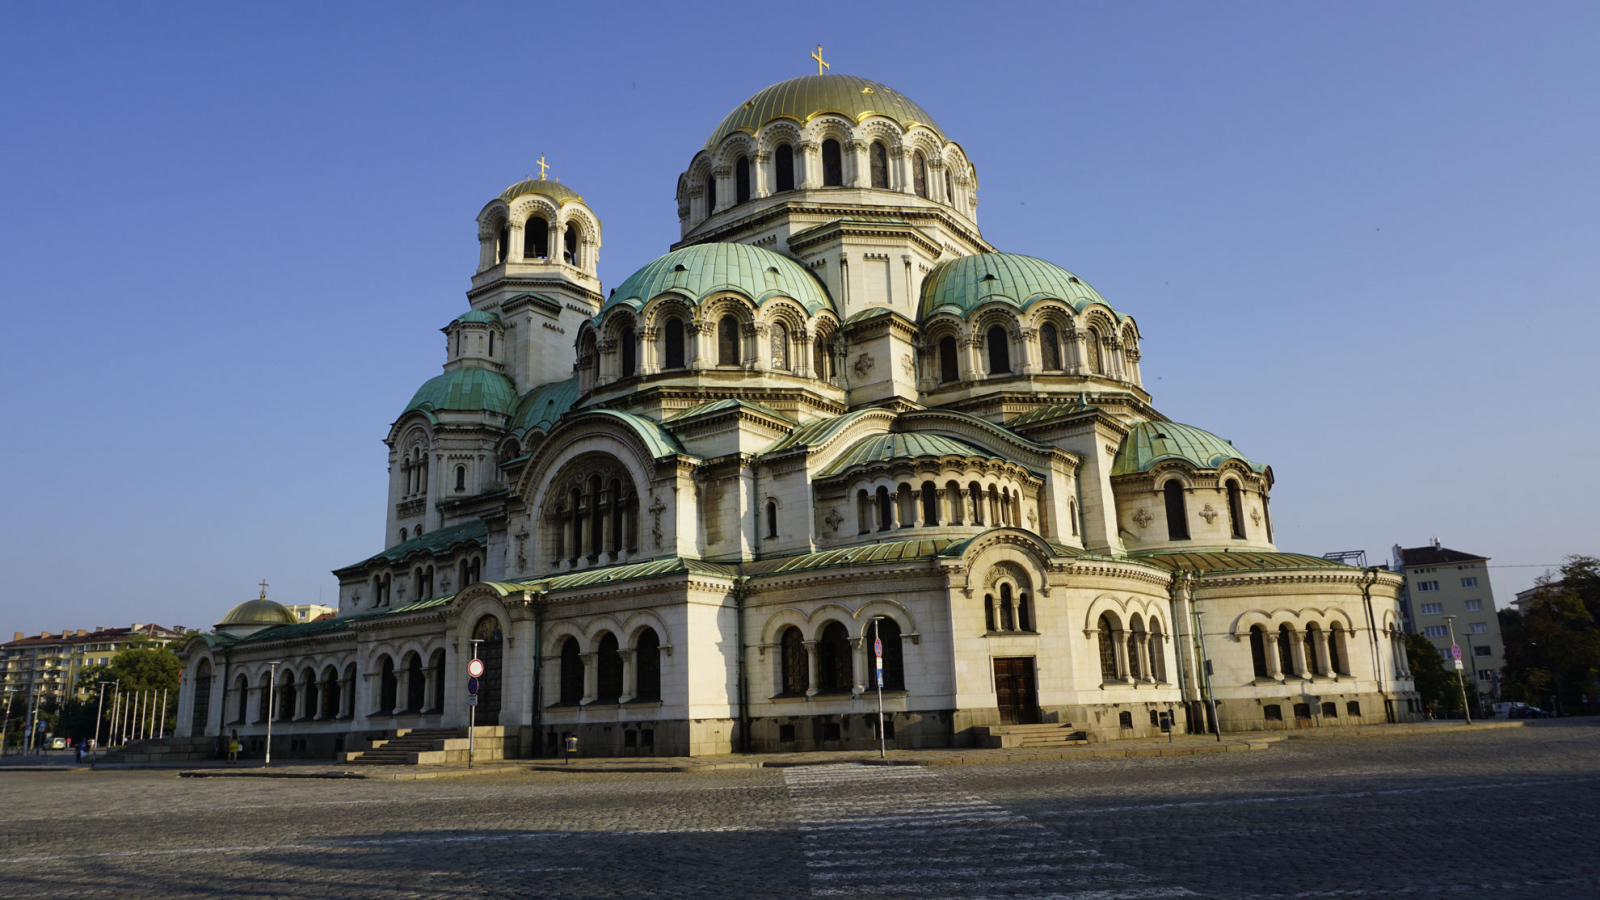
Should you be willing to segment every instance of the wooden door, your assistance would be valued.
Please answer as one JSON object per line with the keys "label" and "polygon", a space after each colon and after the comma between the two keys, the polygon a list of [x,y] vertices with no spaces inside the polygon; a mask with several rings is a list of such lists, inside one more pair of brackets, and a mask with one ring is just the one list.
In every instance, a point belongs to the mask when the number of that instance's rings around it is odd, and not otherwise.
{"label": "wooden door", "polygon": [[1039,722],[1036,691],[1034,680],[1034,659],[1030,657],[1017,658],[998,658],[994,660],[995,687],[1000,715],[1002,724],[1030,724]]}

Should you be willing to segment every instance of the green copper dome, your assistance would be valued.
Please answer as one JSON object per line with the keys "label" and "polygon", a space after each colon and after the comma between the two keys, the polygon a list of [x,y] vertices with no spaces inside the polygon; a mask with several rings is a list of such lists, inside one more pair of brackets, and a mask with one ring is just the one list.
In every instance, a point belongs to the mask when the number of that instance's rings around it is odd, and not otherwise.
{"label": "green copper dome", "polygon": [[743,294],[759,304],[773,296],[787,296],[802,304],[811,313],[834,307],[824,287],[812,274],[793,260],[769,250],[736,243],[707,243],[685,247],[662,256],[634,273],[613,292],[601,312],[623,302],[635,308],[664,293],[671,292],[682,294],[693,304],[717,291],[728,290]]}
{"label": "green copper dome", "polygon": [[1114,459],[1112,476],[1147,472],[1157,464],[1168,459],[1182,459],[1201,469],[1214,469],[1229,459],[1237,460],[1258,473],[1266,470],[1266,466],[1253,462],[1237,450],[1230,442],[1202,429],[1173,422],[1142,422],[1133,426],[1125,437]]}
{"label": "green copper dome", "polygon": [[402,414],[417,411],[431,413],[444,410],[461,411],[490,411],[509,415],[518,399],[513,384],[507,377],[491,370],[464,365],[428,380],[419,388]]}
{"label": "green copper dome", "polygon": [[538,194],[555,201],[558,206],[566,202],[582,202],[581,196],[575,191],[557,181],[540,178],[521,181],[509,187],[500,194],[500,199],[509,204],[519,197],[530,194]]}
{"label": "green copper dome", "polygon": [[838,74],[824,74],[798,77],[771,86],[759,92],[728,114],[705,144],[705,150],[713,149],[734,132],[756,133],[773,120],[788,118],[804,126],[819,114],[836,113],[858,123],[873,115],[889,117],[907,129],[915,125],[926,126],[944,139],[944,134],[928,113],[907,97],[882,84],[855,76]]}
{"label": "green copper dome", "polygon": [[230,629],[253,628],[291,624],[296,624],[296,617],[284,606],[268,599],[264,595],[257,599],[238,604],[214,627],[218,630],[226,631]]}
{"label": "green copper dome", "polygon": [[499,322],[499,317],[494,313],[486,311],[476,310],[471,310],[459,316],[453,321],[459,323],[478,323],[491,324]]}
{"label": "green copper dome", "polygon": [[999,300],[1023,310],[1040,299],[1056,299],[1064,301],[1079,311],[1095,303],[1111,306],[1099,293],[1072,273],[1047,261],[1018,254],[989,253],[954,258],[935,267],[923,284],[920,316],[925,319],[940,312],[950,312],[963,317],[982,304]]}

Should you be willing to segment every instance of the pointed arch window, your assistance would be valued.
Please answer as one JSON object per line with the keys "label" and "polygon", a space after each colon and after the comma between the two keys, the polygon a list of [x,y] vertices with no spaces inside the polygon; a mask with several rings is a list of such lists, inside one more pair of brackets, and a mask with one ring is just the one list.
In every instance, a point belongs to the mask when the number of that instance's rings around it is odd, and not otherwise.
{"label": "pointed arch window", "polygon": [[823,174],[823,186],[828,187],[843,186],[842,161],[841,147],[838,141],[832,138],[823,141],[821,150]]}
{"label": "pointed arch window", "polygon": [[742,360],[741,355],[739,329],[739,322],[733,315],[721,317],[717,326],[718,348],[718,366],[739,366]]}
{"label": "pointed arch window", "polygon": [[914,193],[919,197],[928,198],[926,163],[924,155],[919,151],[914,154],[913,161],[913,181]]}
{"label": "pointed arch window", "polygon": [[989,363],[989,374],[994,375],[1012,372],[1009,351],[1009,345],[1006,329],[1000,326],[994,326],[988,330],[985,341],[987,347]]}
{"label": "pointed arch window", "polygon": [[791,191],[795,188],[794,174],[794,154],[792,146],[788,144],[782,144],[775,150],[775,191]]}
{"label": "pointed arch window", "polygon": [[1177,479],[1169,479],[1163,487],[1168,534],[1168,539],[1172,541],[1189,540],[1190,536],[1186,513],[1186,504],[1183,486]]}
{"label": "pointed arch window", "polygon": [[1043,368],[1047,371],[1057,371],[1062,370],[1062,366],[1058,331],[1054,324],[1045,323],[1040,330],[1040,343]]}
{"label": "pointed arch window", "polygon": [[664,332],[664,367],[668,369],[681,369],[685,367],[685,330],[682,320],[674,318],[666,321]]}
{"label": "pointed arch window", "polygon": [[529,216],[524,225],[524,251],[523,255],[525,259],[543,259],[548,257],[549,223],[540,216]]}
{"label": "pointed arch window", "polygon": [[750,173],[750,163],[748,157],[740,156],[735,165],[735,203],[749,202],[751,194]]}
{"label": "pointed arch window", "polygon": [[1232,537],[1238,539],[1246,538],[1242,500],[1242,492],[1238,483],[1230,480],[1227,484],[1227,495]]}
{"label": "pointed arch window", "polygon": [[872,187],[885,189],[889,188],[888,156],[886,146],[881,141],[873,141],[870,147],[870,174]]}
{"label": "pointed arch window", "polygon": [[939,340],[938,347],[941,383],[950,383],[959,380],[959,370],[958,351],[956,338],[951,335],[946,335]]}

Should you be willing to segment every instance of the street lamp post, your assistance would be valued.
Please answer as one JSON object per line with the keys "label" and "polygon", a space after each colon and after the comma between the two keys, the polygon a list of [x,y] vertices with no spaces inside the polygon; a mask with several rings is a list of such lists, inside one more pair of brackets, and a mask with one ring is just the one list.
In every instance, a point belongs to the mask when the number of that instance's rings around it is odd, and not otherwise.
{"label": "street lamp post", "polygon": [[1459,650],[1453,630],[1453,623],[1454,615],[1448,615],[1444,617],[1447,623],[1452,649],[1452,660],[1456,669],[1466,724],[1472,725],[1470,711],[1464,684],[1463,666],[1460,660],[1455,655]]}
{"label": "street lamp post", "polygon": [[1221,743],[1220,728],[1220,722],[1218,717],[1212,684],[1212,666],[1206,646],[1203,622],[1204,611],[1196,610],[1194,614],[1196,621],[1196,630],[1199,638],[1202,662],[1202,669],[1206,690],[1207,700],[1211,715],[1212,725],[1217,741]]}
{"label": "street lamp post", "polygon": [[98,761],[100,746],[99,737],[101,721],[101,717],[103,710],[104,689],[107,684],[114,684],[117,682],[98,681],[98,689],[97,710],[93,743],[95,754],[95,761]]}
{"label": "street lamp post", "polygon": [[268,704],[266,720],[267,727],[264,763],[264,767],[270,767],[271,754],[272,722],[275,711],[275,671],[280,662],[274,661],[269,664]]}
{"label": "street lamp post", "polygon": [[[469,713],[469,739],[468,769],[473,768],[475,753],[475,718],[477,702],[477,694],[471,691],[468,695]],[[478,661],[479,646],[484,640],[474,638],[469,641],[472,647],[472,661]]]}

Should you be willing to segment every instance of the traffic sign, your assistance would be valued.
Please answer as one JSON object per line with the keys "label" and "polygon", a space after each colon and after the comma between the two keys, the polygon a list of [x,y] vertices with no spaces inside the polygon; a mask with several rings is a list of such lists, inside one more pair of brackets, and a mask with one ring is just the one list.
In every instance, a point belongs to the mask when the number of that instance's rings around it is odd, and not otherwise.
{"label": "traffic sign", "polygon": [[881,659],[883,655],[883,645],[880,637],[874,640],[874,652],[877,657]]}
{"label": "traffic sign", "polygon": [[1464,665],[1461,659],[1458,658],[1454,660],[1454,666],[1455,670],[1460,671],[1464,671]]}
{"label": "traffic sign", "polygon": [[482,660],[474,658],[470,661],[468,667],[468,672],[470,676],[474,678],[481,677],[484,672],[484,664]]}
{"label": "traffic sign", "polygon": [[1451,650],[1453,658],[1459,662],[1462,658],[1462,651],[1458,644],[1453,644]]}
{"label": "traffic sign", "polygon": [[479,704],[479,699],[476,694],[470,694],[467,699],[467,705],[471,706],[475,706]]}
{"label": "traffic sign", "polygon": [[467,691],[469,695],[477,695],[479,688],[479,680],[475,677],[469,677],[467,684]]}
{"label": "traffic sign", "polygon": [[880,666],[877,670],[877,687],[881,689],[884,685],[884,680],[883,671],[880,664]]}

